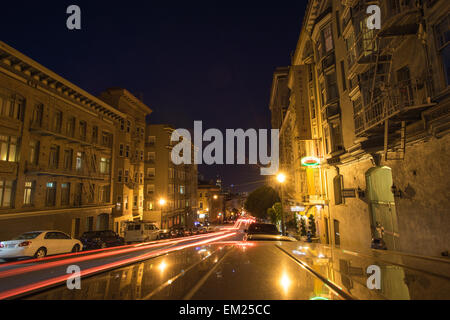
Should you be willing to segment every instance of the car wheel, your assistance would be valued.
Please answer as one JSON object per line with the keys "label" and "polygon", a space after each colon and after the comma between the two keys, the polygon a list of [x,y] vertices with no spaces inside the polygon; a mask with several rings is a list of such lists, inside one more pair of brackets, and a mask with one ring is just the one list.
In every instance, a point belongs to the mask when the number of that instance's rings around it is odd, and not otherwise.
{"label": "car wheel", "polygon": [[47,254],[47,249],[43,247],[39,248],[36,252],[34,256],[34,258],[39,259],[44,258]]}
{"label": "car wheel", "polygon": [[80,247],[77,243],[76,246],[75,244],[72,250],[72,253],[76,253],[80,251]]}

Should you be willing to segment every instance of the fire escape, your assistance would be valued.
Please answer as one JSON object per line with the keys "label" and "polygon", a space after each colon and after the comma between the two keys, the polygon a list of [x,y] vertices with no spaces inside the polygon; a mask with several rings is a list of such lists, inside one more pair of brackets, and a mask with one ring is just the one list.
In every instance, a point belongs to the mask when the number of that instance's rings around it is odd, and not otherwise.
{"label": "fire escape", "polygon": [[426,109],[434,105],[431,100],[431,93],[432,89],[430,73],[428,65],[424,74],[418,78],[411,78],[408,67],[396,71],[396,79],[393,79],[393,57],[397,49],[408,39],[415,36],[418,43],[423,46],[420,38],[423,28],[421,8],[416,6],[416,2],[408,0],[393,0],[382,3],[388,8],[382,7],[382,11],[387,13],[384,18],[385,22],[382,29],[377,32],[366,28],[364,19],[360,20],[361,31],[349,53],[349,65],[353,68],[353,72],[359,74],[359,80],[362,100],[354,109],[355,132],[358,137],[367,137],[384,136],[384,160],[403,160],[405,155],[407,125],[421,119],[421,113]]}

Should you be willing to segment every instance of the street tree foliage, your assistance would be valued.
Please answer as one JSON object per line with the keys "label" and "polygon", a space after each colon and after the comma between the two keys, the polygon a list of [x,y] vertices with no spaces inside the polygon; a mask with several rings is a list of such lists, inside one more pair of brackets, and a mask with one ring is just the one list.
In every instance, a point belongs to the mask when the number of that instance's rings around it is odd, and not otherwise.
{"label": "street tree foliage", "polygon": [[309,227],[311,234],[312,237],[315,237],[316,235],[316,230],[315,219],[314,215],[311,214],[309,217]]}
{"label": "street tree foliage", "polygon": [[307,234],[307,232],[305,220],[304,218],[301,218],[300,223],[300,230],[301,236],[306,236]]}
{"label": "street tree foliage", "polygon": [[272,207],[276,202],[281,202],[278,193],[272,188],[268,186],[263,186],[253,191],[248,197],[244,205],[246,211],[256,217],[263,219],[267,219],[268,209]]}
{"label": "street tree foliage", "polygon": [[276,202],[271,208],[270,207],[267,211],[268,216],[272,223],[277,225],[281,222],[282,208],[281,204],[280,202]]}

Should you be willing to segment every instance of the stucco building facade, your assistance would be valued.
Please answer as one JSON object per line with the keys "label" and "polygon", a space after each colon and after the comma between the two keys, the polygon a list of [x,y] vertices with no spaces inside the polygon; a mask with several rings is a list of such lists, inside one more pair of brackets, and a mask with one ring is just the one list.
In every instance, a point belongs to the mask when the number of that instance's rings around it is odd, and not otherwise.
{"label": "stucco building facade", "polygon": [[170,141],[175,128],[169,125],[161,124],[151,124],[146,126],[145,159],[145,197],[144,220],[153,221],[159,226],[163,228],[169,228],[173,226],[185,226],[192,227],[197,218],[197,165],[193,163],[193,152],[191,152],[192,160],[191,164],[187,164],[175,165],[172,160],[172,148],[176,143]]}
{"label": "stucco building facade", "polygon": [[115,126],[126,115],[93,96],[4,43],[0,42],[0,137],[1,141],[0,170],[0,236],[5,240],[26,231],[56,229],[78,237],[85,231],[111,228],[113,204],[111,197],[114,178],[113,171],[116,133]]}

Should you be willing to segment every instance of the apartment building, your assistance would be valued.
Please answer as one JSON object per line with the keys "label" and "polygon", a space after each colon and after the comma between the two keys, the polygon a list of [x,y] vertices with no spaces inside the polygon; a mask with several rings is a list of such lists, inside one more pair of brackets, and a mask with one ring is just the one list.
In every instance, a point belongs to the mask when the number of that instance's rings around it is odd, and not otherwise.
{"label": "apartment building", "polygon": [[173,226],[187,226],[192,227],[197,219],[197,165],[193,164],[194,152],[191,152],[192,159],[192,164],[175,165],[172,161],[171,153],[175,142],[171,142],[171,138],[175,128],[169,125],[161,124],[146,125],[145,157],[145,197],[144,220],[153,221],[163,228],[169,228]]}
{"label": "apartment building", "polygon": [[112,222],[113,205],[111,195],[115,176],[113,172],[116,134],[115,127],[125,118],[125,114],[86,92],[43,66],[4,43],[0,43],[0,237],[5,240],[27,231],[57,229],[77,237],[84,231],[110,229]]}
{"label": "apartment building", "polygon": [[200,222],[218,222],[222,220],[225,213],[224,202],[224,195],[222,195],[220,187],[212,183],[209,183],[205,181],[198,181],[198,217]]}
{"label": "apartment building", "polygon": [[[361,249],[370,248],[371,239],[381,235],[389,249],[419,254],[437,256],[448,249],[450,223],[448,190],[449,160],[449,122],[450,62],[449,55],[450,3],[446,1],[410,1],[400,0],[378,1],[321,1],[311,0],[308,5],[299,39],[290,70],[290,105],[283,122],[281,145],[288,150],[282,156],[293,182],[290,191],[294,200],[303,198],[304,213],[315,209],[317,228],[323,243]],[[367,7],[370,3],[379,5],[381,13],[381,30],[369,29]],[[304,105],[308,108],[309,116],[305,117]],[[302,102],[296,103],[300,94]]]}
{"label": "apartment building", "polygon": [[115,162],[113,168],[115,176],[113,193],[114,205],[113,211],[114,223],[114,230],[123,235],[127,221],[141,221],[144,216],[144,185],[145,137],[146,117],[152,113],[151,108],[146,105],[127,90],[122,88],[111,88],[101,93],[99,98],[125,115],[117,125],[114,155]]}

